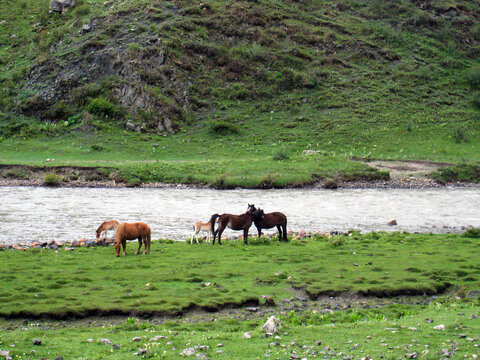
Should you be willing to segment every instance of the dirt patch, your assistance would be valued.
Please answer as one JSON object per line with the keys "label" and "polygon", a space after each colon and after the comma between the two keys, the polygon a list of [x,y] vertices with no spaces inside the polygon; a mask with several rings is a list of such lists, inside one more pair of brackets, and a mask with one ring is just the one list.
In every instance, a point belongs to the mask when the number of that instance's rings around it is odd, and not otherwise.
{"label": "dirt patch", "polygon": [[382,171],[388,171],[392,180],[408,178],[427,179],[428,175],[438,170],[439,168],[452,165],[454,164],[446,163],[427,161],[419,161],[411,160],[403,161],[383,160],[379,159],[375,160],[367,161],[360,159],[353,159],[365,163],[372,167]]}

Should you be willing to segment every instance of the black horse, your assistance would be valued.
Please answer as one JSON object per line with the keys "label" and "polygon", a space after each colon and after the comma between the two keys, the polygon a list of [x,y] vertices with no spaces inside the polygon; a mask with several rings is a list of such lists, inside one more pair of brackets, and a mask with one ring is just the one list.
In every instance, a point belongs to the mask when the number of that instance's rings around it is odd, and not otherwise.
{"label": "black horse", "polygon": [[[221,236],[223,232],[227,226],[233,230],[244,230],[243,239],[245,244],[247,244],[248,234],[249,229],[253,222],[261,220],[263,218],[264,214],[262,210],[258,210],[254,210],[240,215],[224,214],[221,215],[217,214],[212,215],[210,220],[212,233],[213,233],[213,240],[212,245],[215,244],[215,240],[218,236],[218,242],[221,246]],[[214,225],[217,218],[218,218],[218,226],[217,230],[214,229]]]}
{"label": "black horse", "polygon": [[[262,218],[255,218],[254,223],[258,231],[258,236],[261,237],[261,229],[269,229],[275,226],[277,227],[279,235],[279,241],[288,241],[287,236],[287,217],[283,213],[279,212],[266,213]],[[248,204],[247,213],[253,214],[259,211],[263,211],[263,210],[255,208],[254,204]]]}

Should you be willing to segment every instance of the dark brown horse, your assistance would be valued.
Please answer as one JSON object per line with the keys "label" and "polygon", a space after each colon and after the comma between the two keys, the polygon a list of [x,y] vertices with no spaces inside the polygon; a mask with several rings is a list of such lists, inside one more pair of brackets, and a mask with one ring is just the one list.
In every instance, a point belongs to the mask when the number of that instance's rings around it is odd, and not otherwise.
{"label": "dark brown horse", "polygon": [[[279,241],[287,241],[287,217],[283,213],[279,212],[274,212],[270,213],[266,213],[263,217],[258,217],[258,216],[254,219],[254,223],[258,231],[258,236],[261,237],[261,229],[268,229],[272,228],[276,225],[279,235]],[[247,213],[255,213],[262,210],[255,208],[254,204],[248,204]]]}
{"label": "dark brown horse", "polygon": [[[243,236],[244,243],[247,244],[248,234],[249,229],[255,219],[263,217],[263,212],[254,211],[250,213],[245,213],[240,215],[224,214],[221,215],[217,214],[212,215],[210,221],[211,225],[211,229],[213,233],[213,244],[215,244],[215,240],[218,235],[218,242],[221,246],[221,236],[223,232],[227,226],[233,230],[243,230],[244,233]],[[214,223],[218,217],[218,226],[217,230],[214,230]]]}
{"label": "dark brown horse", "polygon": [[147,224],[140,222],[135,223],[121,223],[116,230],[114,242],[116,254],[117,257],[120,256],[121,245],[123,248],[123,255],[126,255],[126,240],[133,240],[138,238],[139,246],[135,254],[138,254],[141,248],[143,242],[145,245],[144,249],[144,254],[150,254],[151,232],[150,228]]}

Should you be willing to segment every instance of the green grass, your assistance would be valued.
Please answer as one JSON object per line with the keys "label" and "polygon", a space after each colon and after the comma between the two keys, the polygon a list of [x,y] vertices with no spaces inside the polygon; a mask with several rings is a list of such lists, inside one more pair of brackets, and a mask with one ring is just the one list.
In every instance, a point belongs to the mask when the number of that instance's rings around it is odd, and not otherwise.
{"label": "green grass", "polygon": [[229,242],[223,246],[193,245],[182,243],[154,242],[151,256],[133,256],[134,244],[127,247],[128,256],[115,258],[113,248],[79,248],[72,251],[43,251],[33,249],[27,252],[0,251],[0,278],[4,285],[0,294],[0,315],[23,314],[48,314],[117,313],[126,314],[137,311],[147,313],[177,313],[193,306],[221,308],[225,304],[242,304],[250,301],[259,302],[260,295],[270,295],[277,301],[284,297],[289,297],[293,288],[301,288],[312,298],[325,294],[352,292],[366,295],[387,296],[406,294],[438,294],[453,286],[465,287],[469,292],[480,288],[480,268],[469,254],[474,253],[480,245],[476,239],[457,235],[428,235],[373,233],[362,235],[356,233],[349,237],[324,238],[320,237],[304,240],[294,240],[287,244],[252,238],[247,247],[241,241]]}
{"label": "green grass", "polygon": [[[349,356],[359,359],[368,355],[374,358],[405,358],[405,354],[417,352],[418,358],[438,359],[443,349],[454,350],[451,359],[471,358],[478,353],[478,340],[472,341],[480,331],[480,320],[469,318],[473,314],[478,314],[480,307],[478,301],[450,301],[443,303],[439,301],[427,306],[414,306],[413,310],[401,316],[390,316],[388,310],[364,310],[365,315],[340,317],[345,314],[340,311],[321,320],[319,312],[316,319],[303,325],[295,320],[303,321],[302,315],[279,315],[284,325],[277,338],[262,336],[264,332],[260,328],[267,318],[260,316],[244,321],[236,318],[230,319],[220,318],[216,321],[180,320],[168,321],[163,324],[131,318],[125,320],[84,322],[76,323],[27,321],[22,324],[10,321],[1,324],[0,348],[10,350],[11,357],[33,359],[62,357],[72,359],[102,359],[137,358],[133,355],[140,348],[147,349],[147,357],[155,359],[179,359],[181,351],[190,347],[196,349],[196,354],[204,354],[212,359],[264,359],[268,353],[272,359],[287,359],[293,352],[305,358],[328,358],[340,359]],[[434,325],[445,325],[446,331],[433,330]],[[41,339],[41,345],[33,346],[33,339]],[[242,337],[247,330],[253,336],[248,339]],[[109,339],[112,344],[103,344],[100,339]],[[119,349],[113,349],[113,344],[119,344]],[[425,319],[431,319],[434,323],[427,323]],[[139,342],[132,341],[136,337],[140,338]],[[466,338],[459,338],[460,334],[465,334]],[[151,340],[156,336],[160,336],[159,340]]]}
{"label": "green grass", "polygon": [[[409,2],[383,4],[377,1],[314,1],[301,3],[278,1],[239,1],[232,4],[211,0],[203,2],[203,7],[192,1],[119,1],[112,7],[99,0],[79,2],[76,8],[63,14],[47,15],[48,1],[24,0],[6,5],[0,4],[6,20],[0,33],[0,70],[0,162],[38,165],[48,158],[55,158],[54,164],[66,164],[104,166],[105,162],[133,174],[142,168],[131,169],[130,161],[159,161],[154,178],[161,181],[215,183],[223,179],[230,186],[259,187],[266,178],[276,186],[311,182],[319,177],[372,178],[366,167],[350,161],[352,157],[371,159],[420,160],[476,164],[480,161],[477,145],[480,140],[480,112],[474,104],[478,97],[478,72],[479,26],[474,24],[480,13],[478,3],[466,1],[436,2],[425,10]],[[114,68],[129,71],[89,72],[93,47]],[[132,105],[128,97],[118,96],[127,84],[144,100],[145,106]],[[166,116],[173,125],[174,135],[160,127]],[[300,154],[306,149],[319,150],[325,155],[305,157]],[[96,24],[90,32],[80,32],[81,25],[91,21]],[[142,129],[142,134],[128,130],[127,121]],[[443,15],[452,9],[458,13],[452,21]],[[50,91],[58,95],[53,102],[49,100]],[[151,174],[141,173],[140,177],[149,178]]]}
{"label": "green grass", "polygon": [[[224,246],[194,245],[166,241],[154,242],[150,256],[133,256],[133,244],[128,245],[126,257],[116,258],[112,248],[77,248],[72,251],[58,250],[0,251],[0,270],[2,283],[0,313],[5,317],[0,324],[0,350],[7,350],[12,358],[44,359],[60,357],[72,359],[134,358],[140,348],[147,350],[146,357],[156,359],[179,359],[181,351],[189,347],[211,359],[284,359],[296,354],[303,358],[361,358],[368,355],[373,358],[403,358],[408,354],[417,353],[418,358],[436,359],[447,350],[452,359],[472,358],[478,351],[480,304],[477,291],[480,287],[480,268],[471,254],[479,251],[478,234],[472,237],[468,236],[396,233],[373,233],[327,238],[316,237],[282,243],[253,238],[247,247],[239,242],[227,242]],[[261,326],[272,313],[284,324],[275,337],[264,337]],[[227,304],[237,304],[246,299],[259,302],[259,313],[253,313],[244,308],[219,312],[213,311]],[[313,299],[317,293],[330,294],[315,301],[298,299],[299,288],[305,288]],[[355,297],[372,289],[400,297]],[[425,294],[436,294],[446,283],[450,286],[448,292],[431,297]],[[266,305],[261,295],[269,295],[278,305]],[[183,316],[176,315],[183,307],[188,312]],[[436,325],[444,325],[445,330],[434,330]],[[244,332],[250,332],[251,338],[243,338]],[[33,345],[35,339],[41,340],[41,345]],[[111,340],[111,344],[102,343],[102,339]],[[198,311],[200,306],[208,311]]]}

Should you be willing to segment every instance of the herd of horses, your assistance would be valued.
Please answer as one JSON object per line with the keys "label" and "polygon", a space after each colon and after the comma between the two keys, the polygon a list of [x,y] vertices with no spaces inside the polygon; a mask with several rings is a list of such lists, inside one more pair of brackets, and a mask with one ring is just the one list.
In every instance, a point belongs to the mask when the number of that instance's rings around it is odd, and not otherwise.
{"label": "herd of horses", "polygon": [[[243,239],[245,244],[247,244],[249,229],[253,223],[257,229],[259,238],[261,235],[261,230],[276,227],[278,231],[279,241],[287,241],[287,218],[283,213],[279,212],[266,213],[260,208],[257,209],[253,204],[248,204],[247,210],[244,214],[236,215],[225,213],[221,215],[217,214],[212,215],[209,221],[205,223],[199,222],[195,223],[193,227],[194,233],[189,243],[193,243],[194,236],[198,244],[199,243],[197,235],[200,231],[204,231],[208,232],[207,243],[209,243],[213,233],[213,245],[218,238],[218,242],[221,246],[221,235],[227,227],[233,230],[239,231],[243,231]],[[120,256],[121,247],[123,250],[123,255],[126,255],[126,241],[138,239],[139,246],[135,254],[139,253],[143,243],[144,245],[144,254],[150,254],[151,234],[150,226],[142,222],[132,223],[120,223],[115,220],[112,220],[103,222],[96,231],[97,240],[102,236],[106,236],[107,231],[111,230],[115,230],[114,242],[116,257]],[[215,230],[215,224],[219,225]]]}

